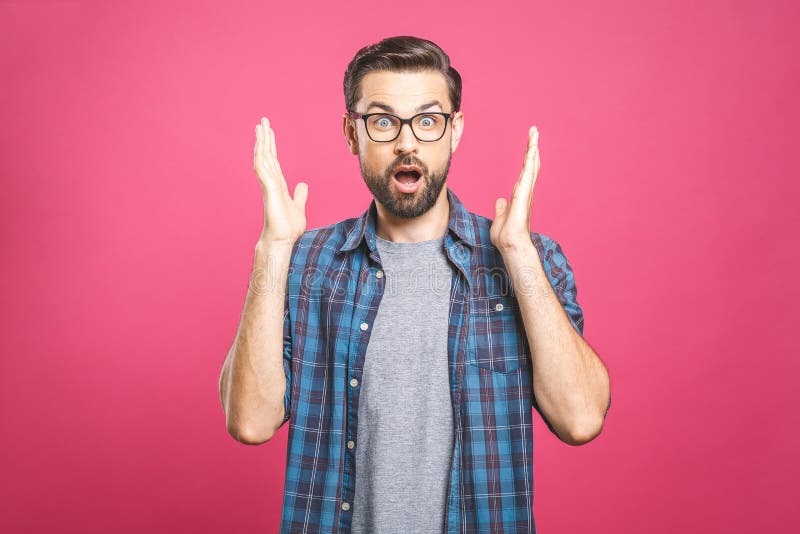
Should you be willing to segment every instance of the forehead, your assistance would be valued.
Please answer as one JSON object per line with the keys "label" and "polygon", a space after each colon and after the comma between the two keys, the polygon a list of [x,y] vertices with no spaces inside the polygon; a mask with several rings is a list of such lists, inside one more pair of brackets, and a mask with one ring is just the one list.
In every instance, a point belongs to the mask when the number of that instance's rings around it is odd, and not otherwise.
{"label": "forehead", "polygon": [[[359,111],[366,112],[370,103],[377,102],[390,106],[398,113],[410,113],[416,110],[419,106],[435,101],[440,102],[442,110],[450,111],[450,102],[447,82],[443,74],[433,71],[403,72],[379,71],[372,71],[362,78],[360,86],[360,98],[356,105]],[[371,111],[380,111],[376,107]]]}

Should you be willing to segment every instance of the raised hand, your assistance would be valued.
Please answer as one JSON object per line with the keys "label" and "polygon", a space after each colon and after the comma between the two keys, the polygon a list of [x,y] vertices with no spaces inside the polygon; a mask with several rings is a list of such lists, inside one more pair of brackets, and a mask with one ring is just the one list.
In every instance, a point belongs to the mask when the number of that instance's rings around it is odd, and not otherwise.
{"label": "raised hand", "polygon": [[539,134],[536,127],[532,126],[529,131],[529,139],[523,167],[519,178],[514,187],[510,206],[503,197],[497,198],[495,206],[495,217],[491,225],[490,234],[491,241],[501,252],[512,251],[531,243],[530,230],[530,218],[533,190],[540,168],[538,141]]}
{"label": "raised hand", "polygon": [[305,208],[308,192],[308,185],[301,181],[295,186],[293,198],[289,194],[287,184],[277,159],[275,136],[267,118],[263,117],[255,129],[256,137],[254,152],[254,169],[258,177],[262,190],[264,205],[264,224],[260,239],[263,244],[284,244],[291,245],[304,233],[306,226]]}

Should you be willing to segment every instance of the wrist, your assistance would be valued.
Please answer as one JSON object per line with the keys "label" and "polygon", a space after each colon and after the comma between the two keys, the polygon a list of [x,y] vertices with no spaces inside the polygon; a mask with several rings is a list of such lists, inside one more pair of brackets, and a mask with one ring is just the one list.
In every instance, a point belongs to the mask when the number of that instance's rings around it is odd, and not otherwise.
{"label": "wrist", "polygon": [[256,254],[263,255],[269,254],[270,255],[290,255],[296,242],[287,240],[280,240],[266,239],[261,236],[256,243],[255,248]]}
{"label": "wrist", "polygon": [[285,288],[290,270],[292,246],[286,244],[259,240],[256,244],[249,286],[251,292],[260,295],[266,295]]}
{"label": "wrist", "polygon": [[254,257],[254,269],[268,269],[274,271],[281,271],[287,269],[290,263],[294,243],[290,242],[280,242],[260,240],[255,244]]}
{"label": "wrist", "polygon": [[533,254],[538,260],[538,253],[529,235],[526,239],[520,239],[509,242],[502,247],[497,247],[506,264],[513,263],[517,263],[521,261],[524,263],[529,263]]}

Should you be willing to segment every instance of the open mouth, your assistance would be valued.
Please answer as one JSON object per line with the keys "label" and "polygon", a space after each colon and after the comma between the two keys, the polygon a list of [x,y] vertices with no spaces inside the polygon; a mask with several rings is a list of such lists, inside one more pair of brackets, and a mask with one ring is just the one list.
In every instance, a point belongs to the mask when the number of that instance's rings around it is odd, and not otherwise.
{"label": "open mouth", "polygon": [[408,185],[413,184],[418,181],[421,176],[421,173],[415,170],[408,171],[400,171],[396,172],[394,176],[395,180],[402,184]]}
{"label": "open mouth", "polygon": [[421,170],[415,166],[400,166],[393,175],[393,180],[397,189],[401,192],[409,194],[416,192],[422,182],[421,178],[422,176]]}

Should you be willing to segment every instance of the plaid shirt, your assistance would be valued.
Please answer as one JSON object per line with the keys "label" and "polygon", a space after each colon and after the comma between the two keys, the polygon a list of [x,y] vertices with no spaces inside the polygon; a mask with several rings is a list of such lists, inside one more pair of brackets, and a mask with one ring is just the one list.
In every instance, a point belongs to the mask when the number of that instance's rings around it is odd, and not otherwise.
{"label": "plaid shirt", "polygon": [[[364,215],[305,232],[294,245],[290,266],[284,322],[284,368],[287,381],[284,422],[290,421],[281,533],[350,533],[356,480],[355,447],[358,443],[358,403],[366,350],[385,284],[375,240],[376,209],[374,199]],[[532,408],[536,409],[552,432],[553,427],[539,409],[534,396],[529,346],[516,299],[500,254],[489,238],[491,220],[468,211],[449,188],[449,224],[444,244],[446,254],[453,267],[448,338],[449,376],[455,429],[454,444],[447,494],[445,523],[447,532],[535,532],[533,513],[533,471]],[[577,332],[583,333],[583,312],[576,300],[576,287],[571,267],[557,242],[535,231],[530,235],[555,293]]]}

